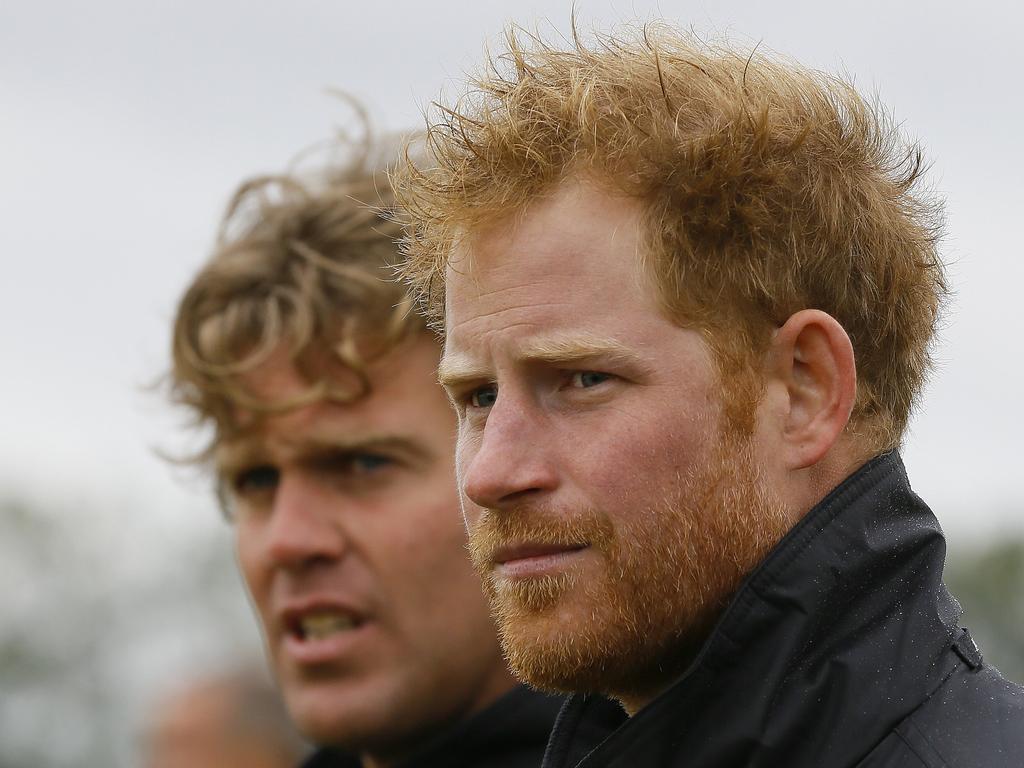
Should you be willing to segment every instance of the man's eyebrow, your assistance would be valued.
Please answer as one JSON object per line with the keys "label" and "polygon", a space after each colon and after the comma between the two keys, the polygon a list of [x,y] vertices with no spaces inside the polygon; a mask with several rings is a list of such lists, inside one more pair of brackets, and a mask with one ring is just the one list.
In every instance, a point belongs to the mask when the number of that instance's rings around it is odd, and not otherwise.
{"label": "man's eyebrow", "polygon": [[452,389],[469,382],[474,382],[488,379],[493,375],[486,369],[476,365],[460,355],[445,354],[440,361],[438,368],[438,381],[445,389]]}
{"label": "man's eyebrow", "polygon": [[226,478],[235,474],[244,467],[264,462],[267,458],[267,452],[262,443],[243,439],[220,441],[214,451],[213,459],[215,473],[222,478]]}
{"label": "man's eyebrow", "polygon": [[[406,436],[386,433],[360,435],[328,436],[315,435],[307,436],[293,444],[285,444],[283,451],[290,461],[313,462],[320,458],[330,455],[380,451],[398,454],[415,463],[429,461],[435,454],[420,441]],[[215,465],[217,473],[223,477],[229,476],[248,466],[274,462],[281,450],[274,451],[261,440],[249,440],[243,438],[223,443],[216,448]]]}
{"label": "man's eyebrow", "polygon": [[525,361],[557,364],[562,363],[571,363],[589,360],[597,360],[629,365],[647,367],[635,349],[615,339],[592,336],[541,338],[524,345],[516,356]]}
{"label": "man's eyebrow", "polygon": [[[651,367],[635,349],[617,340],[592,336],[541,338],[527,342],[516,351],[515,356],[518,361],[569,365],[592,360],[607,364],[625,365],[646,373]],[[453,389],[470,382],[485,381],[493,378],[493,373],[485,367],[476,365],[461,355],[451,354],[443,357],[439,365],[438,380],[444,388]]]}
{"label": "man's eyebrow", "polygon": [[400,454],[408,459],[420,461],[427,460],[433,457],[434,453],[419,440],[405,435],[386,433],[371,433],[362,435],[342,436],[311,436],[295,449],[298,456],[313,458],[328,454],[342,454],[381,451]]}

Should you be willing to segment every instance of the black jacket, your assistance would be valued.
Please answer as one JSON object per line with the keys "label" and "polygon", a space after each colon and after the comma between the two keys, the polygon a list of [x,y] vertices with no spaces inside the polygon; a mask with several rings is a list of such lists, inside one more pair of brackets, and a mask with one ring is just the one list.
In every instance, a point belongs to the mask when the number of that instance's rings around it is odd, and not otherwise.
{"label": "black jacket", "polygon": [[982,657],[966,630],[958,626],[961,608],[942,583],[945,543],[935,516],[910,488],[900,458],[889,453],[871,461],[832,492],[797,525],[744,582],[690,668],[671,688],[629,720],[617,705],[597,696],[573,696],[560,713],[545,757],[544,768],[646,768],[664,765],[685,768],[1021,768],[1024,764],[1024,689],[1003,679]]}
{"label": "black jacket", "polygon": [[[399,764],[398,768],[537,768],[540,764],[552,725],[563,701],[560,697],[548,696],[520,686],[506,694],[489,707],[438,736],[418,753]],[[360,760],[336,749],[319,749],[302,768],[359,768]]]}

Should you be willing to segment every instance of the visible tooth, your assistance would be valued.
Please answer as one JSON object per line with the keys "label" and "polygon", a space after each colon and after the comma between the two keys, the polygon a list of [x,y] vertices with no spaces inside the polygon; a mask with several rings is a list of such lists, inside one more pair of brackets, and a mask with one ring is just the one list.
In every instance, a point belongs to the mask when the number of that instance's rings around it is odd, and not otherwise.
{"label": "visible tooth", "polygon": [[304,637],[311,639],[321,639],[337,632],[348,630],[354,628],[354,620],[345,614],[333,613],[320,613],[304,616],[301,621],[301,627]]}

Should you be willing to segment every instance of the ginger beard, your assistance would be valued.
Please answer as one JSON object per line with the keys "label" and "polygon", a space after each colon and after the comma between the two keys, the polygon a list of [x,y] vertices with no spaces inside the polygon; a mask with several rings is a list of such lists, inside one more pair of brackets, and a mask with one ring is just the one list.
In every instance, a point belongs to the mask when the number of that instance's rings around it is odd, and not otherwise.
{"label": "ginger beard", "polygon": [[[602,693],[624,700],[655,695],[686,669],[740,583],[793,524],[780,500],[770,493],[758,473],[748,437],[720,434],[709,454],[687,477],[677,478],[663,490],[661,503],[613,519],[603,511],[590,509],[568,512],[526,504],[510,510],[485,510],[469,530],[469,549],[497,622],[502,647],[513,673],[533,686],[557,691]],[[518,541],[588,545],[601,559],[599,568],[570,568],[557,575],[526,579],[497,579],[493,571],[492,554],[501,545]]]}

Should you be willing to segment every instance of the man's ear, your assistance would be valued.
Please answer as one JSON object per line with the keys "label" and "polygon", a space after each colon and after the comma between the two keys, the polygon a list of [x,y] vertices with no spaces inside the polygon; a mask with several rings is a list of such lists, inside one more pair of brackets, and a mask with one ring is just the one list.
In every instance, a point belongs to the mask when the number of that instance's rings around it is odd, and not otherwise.
{"label": "man's ear", "polygon": [[822,460],[839,438],[848,422],[856,396],[856,368],[853,348],[846,331],[832,316],[819,310],[807,309],[793,314],[775,334],[771,343],[770,373],[784,399],[781,414],[781,448],[785,465],[794,470],[812,466]]}

